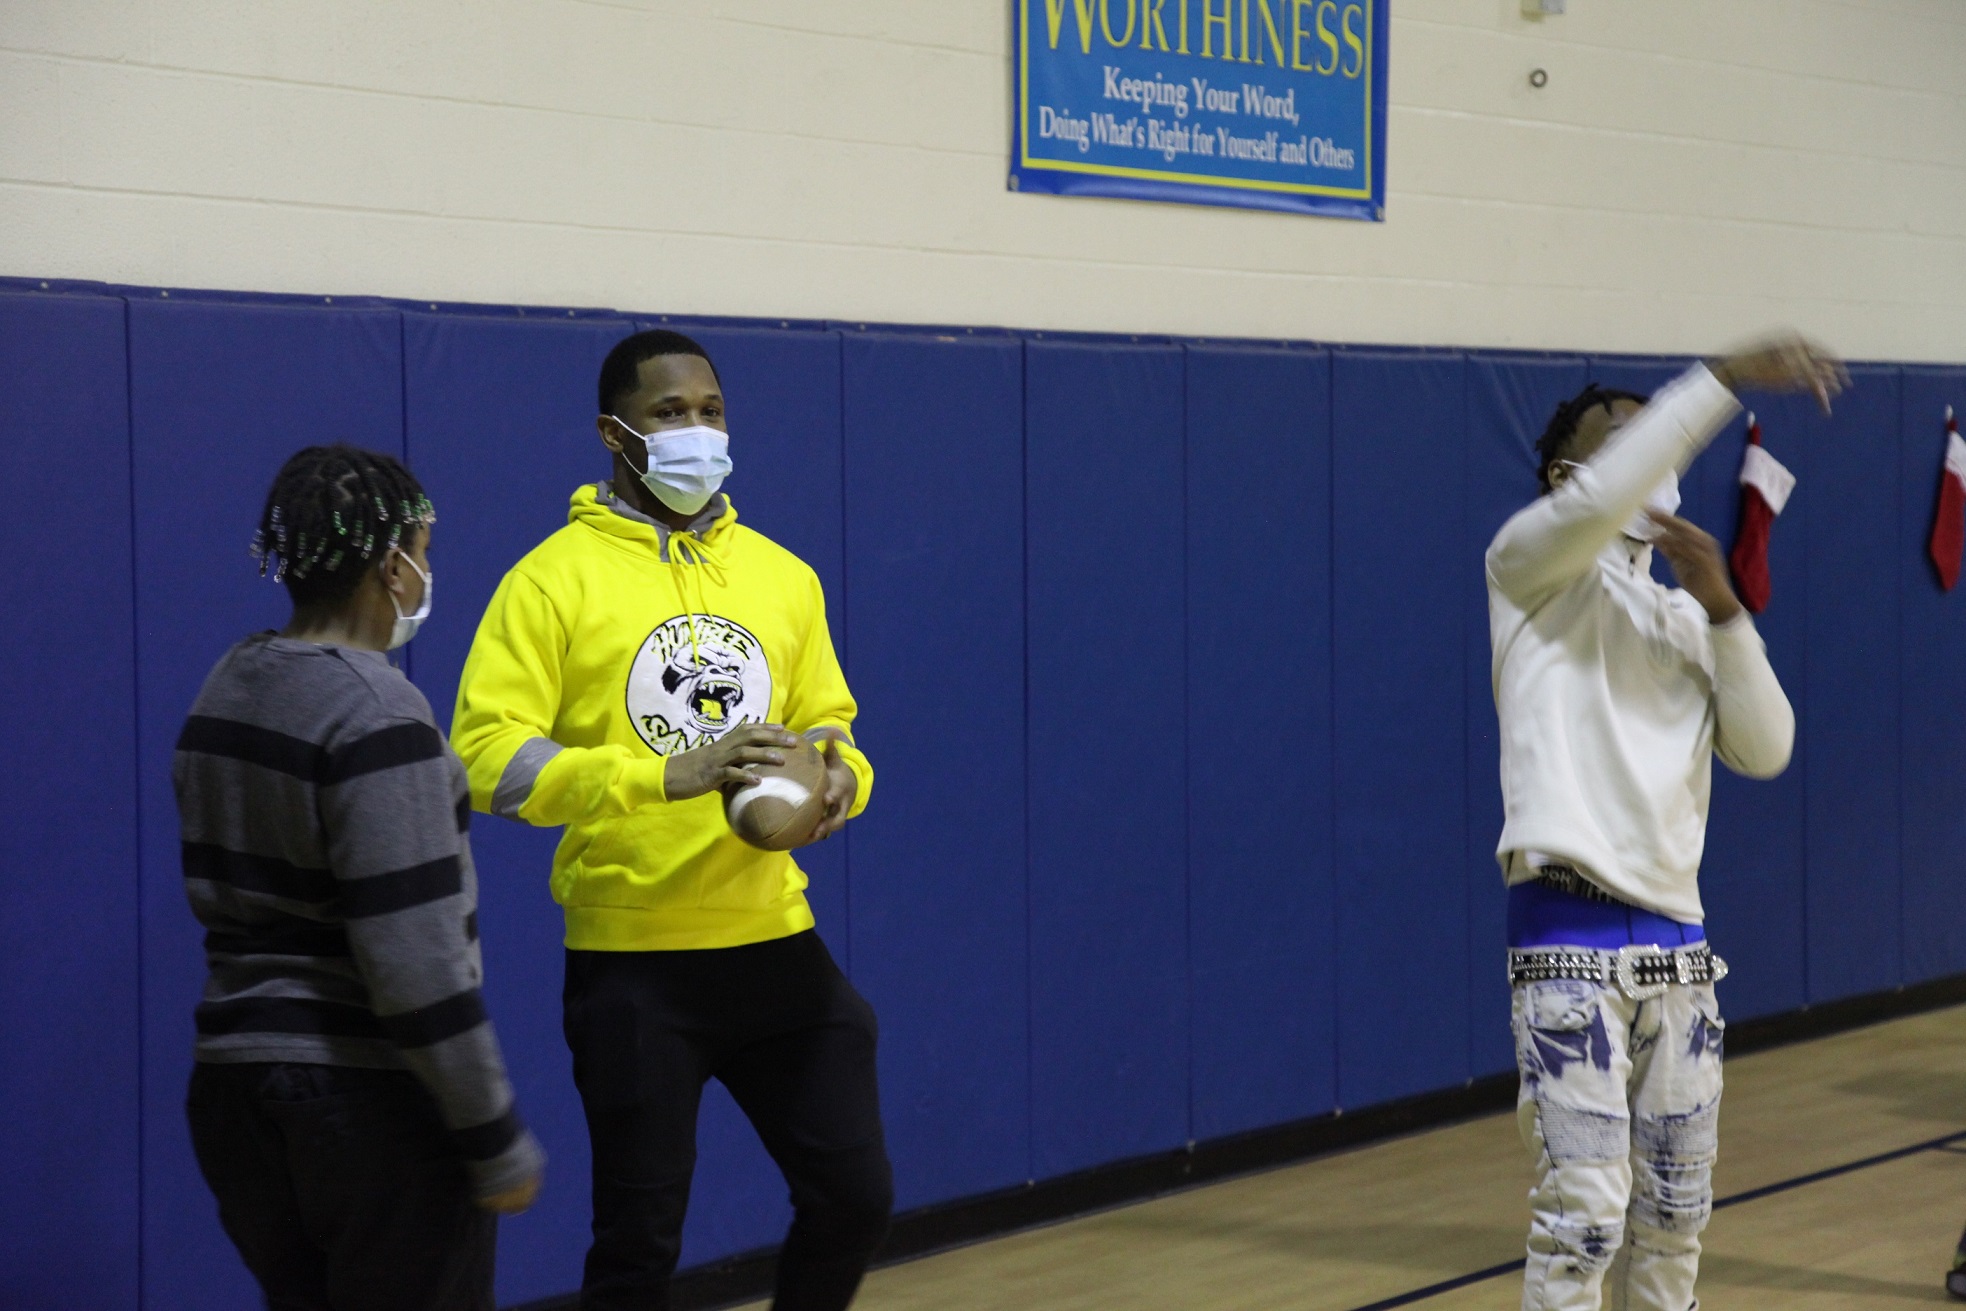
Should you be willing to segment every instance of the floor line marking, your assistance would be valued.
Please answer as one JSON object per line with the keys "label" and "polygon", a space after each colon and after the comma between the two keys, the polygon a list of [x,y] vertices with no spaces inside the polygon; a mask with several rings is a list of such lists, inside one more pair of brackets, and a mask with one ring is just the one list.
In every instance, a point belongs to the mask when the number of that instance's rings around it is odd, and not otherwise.
{"label": "floor line marking", "polygon": [[[1966,1139],[1966,1129],[1929,1140],[1742,1192],[1714,1201],[1713,1210],[1719,1210],[1929,1151],[1945,1150]],[[1353,1308],[1349,1311],[1391,1311],[1468,1286],[1511,1274],[1523,1268],[1527,1258],[1516,1259]]]}
{"label": "floor line marking", "polygon": [[1356,1308],[1351,1311],[1387,1311],[1432,1298],[1460,1288],[1510,1274],[1524,1268],[1526,1258],[1517,1258],[1509,1262],[1457,1277]]}
{"label": "floor line marking", "polygon": [[1750,1201],[1928,1151],[1944,1148],[1966,1137],[1966,1131],[1958,1131],[1928,1141],[1898,1149],[1733,1195],[1713,1203],[1716,1210]]}

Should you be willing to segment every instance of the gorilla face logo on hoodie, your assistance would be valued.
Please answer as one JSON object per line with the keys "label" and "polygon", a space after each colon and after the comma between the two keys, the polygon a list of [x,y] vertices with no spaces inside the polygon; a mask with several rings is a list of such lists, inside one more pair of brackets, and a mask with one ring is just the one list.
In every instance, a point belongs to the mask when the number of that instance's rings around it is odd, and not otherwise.
{"label": "gorilla face logo on hoodie", "polygon": [[712,743],[740,723],[765,723],[771,705],[772,677],[760,641],[741,625],[717,615],[698,614],[674,617],[655,629],[640,647],[627,679],[626,707],[639,735],[656,753],[666,755]]}

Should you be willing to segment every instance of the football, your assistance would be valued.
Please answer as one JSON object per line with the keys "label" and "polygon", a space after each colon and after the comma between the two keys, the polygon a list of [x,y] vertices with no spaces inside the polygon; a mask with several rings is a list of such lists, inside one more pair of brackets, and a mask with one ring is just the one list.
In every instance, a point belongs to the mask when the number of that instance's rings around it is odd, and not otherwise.
{"label": "football", "polygon": [[784,749],[784,765],[757,765],[748,767],[760,780],[755,784],[725,787],[723,794],[725,812],[731,831],[751,846],[770,851],[786,851],[806,843],[823,816],[826,766],[819,749],[804,740],[796,747]]}

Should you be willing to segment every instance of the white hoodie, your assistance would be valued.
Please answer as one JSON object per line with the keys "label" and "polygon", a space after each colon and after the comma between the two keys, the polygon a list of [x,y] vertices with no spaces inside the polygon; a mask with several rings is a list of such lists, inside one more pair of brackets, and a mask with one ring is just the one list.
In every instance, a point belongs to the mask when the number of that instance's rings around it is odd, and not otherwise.
{"label": "white hoodie", "polygon": [[1717,628],[1687,591],[1662,587],[1650,576],[1651,548],[1621,530],[1668,472],[1687,467],[1739,407],[1731,392],[1698,365],[1661,391],[1562,486],[1515,514],[1492,542],[1486,557],[1505,822],[1497,853],[1508,882],[1524,881],[1547,860],[1569,863],[1616,896],[1684,923],[1703,922],[1697,879],[1704,844],[1713,754],[1748,777],[1771,778],[1787,767],[1794,737],[1794,715],[1747,614]]}

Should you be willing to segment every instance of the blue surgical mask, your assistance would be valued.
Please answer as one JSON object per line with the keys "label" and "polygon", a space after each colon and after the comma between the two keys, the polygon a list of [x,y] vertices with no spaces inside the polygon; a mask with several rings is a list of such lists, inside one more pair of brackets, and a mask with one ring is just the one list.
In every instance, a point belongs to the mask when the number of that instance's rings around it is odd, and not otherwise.
{"label": "blue surgical mask", "polygon": [[641,475],[644,485],[666,506],[679,514],[695,515],[714,497],[733,468],[728,452],[728,434],[705,426],[661,430],[644,435],[616,416],[609,416],[645,443],[647,454],[647,472]]}
{"label": "blue surgical mask", "polygon": [[429,617],[433,606],[434,573],[425,573],[407,553],[398,549],[398,553],[423,582],[423,597],[416,611],[408,616],[403,613],[394,592],[390,592],[391,603],[396,615],[388,648],[394,650],[404,645],[414,638],[423,622]]}

